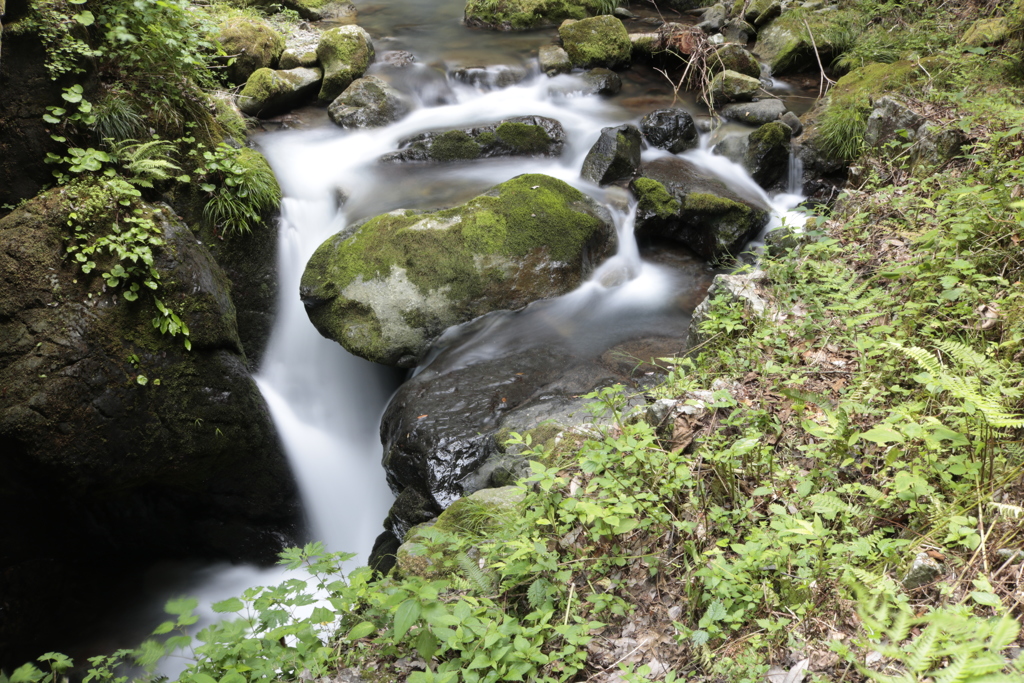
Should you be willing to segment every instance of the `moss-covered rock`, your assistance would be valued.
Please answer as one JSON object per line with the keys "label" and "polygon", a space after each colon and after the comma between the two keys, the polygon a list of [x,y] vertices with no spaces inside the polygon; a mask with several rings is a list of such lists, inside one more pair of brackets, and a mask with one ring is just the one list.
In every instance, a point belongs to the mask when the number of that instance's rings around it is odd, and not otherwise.
{"label": "moss-covered rock", "polygon": [[287,48],[282,54],[279,60],[279,68],[283,70],[288,70],[296,68],[312,68],[317,67],[318,63],[315,48],[307,50]]}
{"label": "moss-covered rock", "polygon": [[708,59],[709,68],[715,73],[728,70],[759,79],[760,75],[760,65],[756,58],[742,46],[732,43],[728,43],[719,47]]}
{"label": "moss-covered rock", "polygon": [[756,101],[727,104],[718,109],[718,113],[723,117],[750,125],[762,125],[777,120],[787,112],[787,108],[782,100],[773,98],[763,98]]}
{"label": "moss-covered rock", "polygon": [[591,182],[603,185],[619,180],[631,179],[636,173],[640,166],[642,138],[639,128],[629,124],[620,126],[603,128],[597,141],[585,157],[580,175]]}
{"label": "moss-covered rock", "polygon": [[559,122],[545,117],[527,116],[507,119],[503,121],[460,129],[422,133],[399,142],[400,150],[382,157],[381,161],[385,163],[408,162],[437,162],[444,163],[505,156],[559,156],[563,150],[566,133]]}
{"label": "moss-covered rock", "polygon": [[645,165],[642,178],[633,181],[632,188],[640,200],[637,210],[636,233],[638,237],[664,239],[680,242],[706,260],[716,262],[735,254],[767,223],[770,208],[757,196],[744,194],[722,182],[691,162],[681,157],[664,157]]}
{"label": "moss-covered rock", "polygon": [[708,85],[708,93],[711,99],[717,104],[723,104],[733,102],[747,102],[757,96],[761,89],[760,80],[734,71],[726,70],[715,75]]}
{"label": "moss-covered rock", "polygon": [[498,3],[488,0],[468,0],[465,9],[464,20],[467,26],[494,30],[511,31],[529,30],[546,27],[556,26],[566,19],[582,19],[594,13],[590,8],[594,4],[592,0],[508,0]]}
{"label": "moss-covered rock", "polygon": [[405,116],[410,111],[410,106],[405,97],[382,80],[373,75],[355,80],[328,108],[328,114],[334,123],[344,128],[364,128],[385,126]]}
{"label": "moss-covered rock", "polygon": [[1010,29],[1006,17],[996,17],[976,20],[965,33],[960,41],[962,45],[969,47],[980,47],[1000,44],[1010,37]]}
{"label": "moss-covered rock", "polygon": [[618,68],[628,66],[631,58],[632,45],[627,31],[620,19],[610,15],[604,15],[576,21],[566,21],[559,28],[559,35],[574,67],[583,68],[599,67]]}
{"label": "moss-covered rock", "polygon": [[376,362],[407,367],[413,366],[429,342],[451,325],[464,322],[492,310],[521,308],[532,301],[562,294],[576,287],[584,275],[614,249],[614,232],[606,212],[590,199],[560,180],[530,173],[508,181],[458,207],[427,213],[399,210],[369,220],[327,240],[310,259],[302,279],[301,294],[311,320],[323,335],[341,343],[350,352]]}
{"label": "moss-covered rock", "polygon": [[318,68],[299,68],[287,70],[258,69],[250,76],[238,97],[238,105],[243,113],[264,118],[272,117],[296,107],[313,97],[318,91],[324,73]]}
{"label": "moss-covered rock", "polygon": [[[185,351],[180,336],[173,338],[153,330],[154,303],[145,293],[131,303],[106,286],[99,270],[113,266],[104,254],[96,270],[86,275],[66,256],[64,231],[70,212],[90,201],[102,201],[102,182],[71,185],[38,196],[0,221],[0,430],[0,515],[19,524],[1,525],[0,601],[20,616],[53,614],[45,602],[53,599],[64,609],[77,601],[97,567],[109,572],[111,553],[144,562],[182,556],[254,561],[270,560],[297,523],[296,492],[265,404],[241,353],[229,283],[203,244],[165,205],[144,205],[142,217],[154,220],[166,243],[155,251],[155,264],[162,275],[157,296],[184,319],[191,329],[192,351]],[[8,625],[20,623],[9,615],[0,624],[0,640],[9,643]]]}
{"label": "moss-covered rock", "polygon": [[233,57],[234,61],[227,68],[227,74],[230,81],[236,84],[244,84],[257,69],[275,67],[285,47],[285,40],[271,25],[264,21],[246,16],[237,16],[229,19],[222,24],[216,39],[227,55]]}
{"label": "moss-covered rock", "polygon": [[863,29],[864,17],[853,9],[810,12],[800,8],[785,10],[766,27],[762,18],[755,20],[755,25],[760,28],[753,51],[763,61],[768,64],[775,75],[816,67],[819,58],[827,65],[849,47],[849,35]]}
{"label": "moss-covered rock", "polygon": [[353,81],[362,76],[374,59],[375,54],[370,35],[359,26],[351,25],[333,28],[323,33],[316,50],[317,57],[324,71],[324,77],[318,99],[324,103],[330,103],[343,93]]}

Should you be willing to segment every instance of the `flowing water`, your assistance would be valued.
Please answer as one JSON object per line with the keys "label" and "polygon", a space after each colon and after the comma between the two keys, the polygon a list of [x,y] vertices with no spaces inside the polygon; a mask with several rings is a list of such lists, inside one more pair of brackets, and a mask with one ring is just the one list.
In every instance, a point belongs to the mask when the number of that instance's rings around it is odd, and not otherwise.
{"label": "flowing water", "polygon": [[[383,129],[352,131],[338,129],[316,108],[299,114],[302,128],[278,130],[257,135],[256,142],[272,164],[283,188],[279,245],[280,297],[277,322],[257,380],[271,410],[301,492],[311,537],[324,541],[330,550],[355,552],[364,564],[392,500],[380,464],[379,419],[399,379],[393,371],[361,360],[320,336],[309,322],[297,293],[305,262],[321,242],[354,221],[398,208],[430,209],[459,203],[521,173],[542,173],[562,179],[610,207],[619,229],[619,253],[605,264],[576,292],[518,315],[498,316],[454,350],[441,342],[437,347],[460,364],[505,353],[518,345],[551,343],[556,337],[586,346],[585,353],[597,352],[643,328],[664,328],[669,317],[688,314],[713,273],[695,258],[677,257],[672,268],[643,258],[632,235],[632,208],[623,189],[601,189],[578,177],[584,157],[604,126],[636,122],[642,114],[674,101],[666,82],[650,69],[636,68],[624,74],[624,90],[618,97],[582,96],[579,77],[565,75],[550,79],[538,73],[533,55],[538,47],[552,41],[554,30],[511,35],[474,31],[461,26],[463,0],[406,0],[359,6],[360,24],[372,34],[378,55],[391,49],[414,53],[418,63],[402,69],[376,64],[370,70],[406,92],[418,105],[406,118]],[[568,138],[561,158],[483,160],[455,165],[379,165],[376,159],[395,149],[401,139],[423,131],[486,123],[521,115],[541,115],[561,121]],[[205,603],[237,594],[250,585],[275,583],[284,577],[283,571],[241,567],[210,567],[187,572],[162,586],[161,594],[195,594]],[[702,148],[684,154],[729,184],[772,204],[774,228],[801,198],[795,193],[768,197],[738,165],[710,153],[706,136]],[[446,69],[476,65],[513,66],[527,74],[522,83],[504,88],[473,87],[446,77]],[[162,597],[133,619],[137,623],[157,624]],[[161,672],[173,676],[184,664],[171,662]],[[646,161],[668,153],[651,149],[643,153]],[[679,297],[691,296],[680,314]],[[695,105],[683,103],[694,114],[700,113]]]}

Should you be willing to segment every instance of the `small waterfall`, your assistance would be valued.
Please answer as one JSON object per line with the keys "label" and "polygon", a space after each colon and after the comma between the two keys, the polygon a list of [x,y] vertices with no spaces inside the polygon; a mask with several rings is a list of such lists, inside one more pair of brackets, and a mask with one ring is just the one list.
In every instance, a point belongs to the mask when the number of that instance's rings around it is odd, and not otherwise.
{"label": "small waterfall", "polygon": [[794,195],[800,195],[803,191],[803,177],[804,165],[802,160],[798,154],[796,149],[792,149],[790,154],[789,161],[787,185],[787,193]]}

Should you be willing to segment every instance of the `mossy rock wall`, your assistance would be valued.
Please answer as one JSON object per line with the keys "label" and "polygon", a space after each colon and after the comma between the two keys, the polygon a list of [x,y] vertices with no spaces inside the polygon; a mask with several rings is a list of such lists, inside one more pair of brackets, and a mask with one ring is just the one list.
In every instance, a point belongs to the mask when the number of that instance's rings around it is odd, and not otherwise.
{"label": "mossy rock wall", "polygon": [[372,218],[325,241],[310,259],[302,279],[301,294],[311,320],[321,334],[342,344],[348,351],[375,362],[411,368],[429,343],[449,326],[467,321],[491,310],[520,308],[534,300],[560,295],[574,289],[596,264],[614,251],[614,231],[608,214],[595,202],[562,181],[544,175],[528,174],[512,179],[461,206],[428,213],[400,210]]}
{"label": "mossy rock wall", "polygon": [[62,188],[38,197],[0,221],[0,436],[0,516],[20,522],[0,528],[1,603],[15,616],[0,625],[0,643],[30,643],[33,634],[53,634],[53,609],[58,609],[76,624],[71,607],[98,574],[110,573],[111,557],[126,558],[122,566],[163,558],[204,557],[245,561],[268,561],[295,530],[298,517],[296,492],[269,415],[241,353],[228,281],[209,253],[167,207],[148,207],[167,241],[155,260],[162,275],[159,297],[190,325],[194,349],[185,351],[180,337],[161,336],[150,324],[156,310],[147,295],[131,303],[106,290],[98,271],[86,276],[65,259],[61,230],[69,208]]}

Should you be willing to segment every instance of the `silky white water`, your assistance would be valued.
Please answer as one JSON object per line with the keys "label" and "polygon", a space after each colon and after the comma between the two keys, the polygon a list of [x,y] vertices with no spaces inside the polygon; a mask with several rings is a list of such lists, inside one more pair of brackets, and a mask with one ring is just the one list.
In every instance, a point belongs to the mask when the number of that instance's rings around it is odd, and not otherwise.
{"label": "silky white water", "polygon": [[[300,491],[311,538],[323,541],[329,550],[355,552],[364,564],[393,499],[380,465],[379,419],[398,380],[394,372],[351,355],[338,344],[322,338],[309,321],[299,296],[299,284],[307,259],[324,240],[358,220],[398,208],[431,209],[460,203],[499,183],[524,173],[542,173],[564,180],[608,206],[618,226],[619,254],[600,266],[579,290],[546,305],[537,317],[498,318],[468,345],[464,362],[472,362],[471,354],[494,357],[526,337],[535,342],[546,333],[603,344],[606,331],[621,335],[664,310],[680,288],[679,275],[670,268],[643,261],[632,233],[634,208],[623,190],[600,188],[579,178],[582,161],[603,127],[638,121],[635,113],[605,98],[575,94],[582,82],[575,76],[546,77],[535,73],[519,85],[486,91],[459,83],[446,83],[441,97],[436,88],[407,92],[420,105],[401,121],[381,129],[346,131],[327,123],[305,130],[287,130],[259,135],[256,142],[273,167],[283,190],[279,231],[280,296],[275,327],[256,379],[269,407]],[[559,158],[494,159],[449,165],[421,164],[378,164],[379,157],[396,149],[400,140],[420,132],[486,123],[520,115],[539,115],[559,120],[566,132],[565,150]],[[215,618],[208,603],[238,594],[248,586],[274,584],[286,578],[282,570],[245,567],[212,567],[195,573],[174,591],[198,596],[203,604],[204,622]],[[774,210],[769,228],[801,220],[791,210],[801,199],[796,193],[769,197],[739,166],[702,148],[685,153],[686,157],[740,191],[764,199]],[[173,677],[188,660],[166,662],[160,672]],[[643,159],[649,161],[668,152],[647,150]],[[373,67],[385,79],[389,70]]]}

